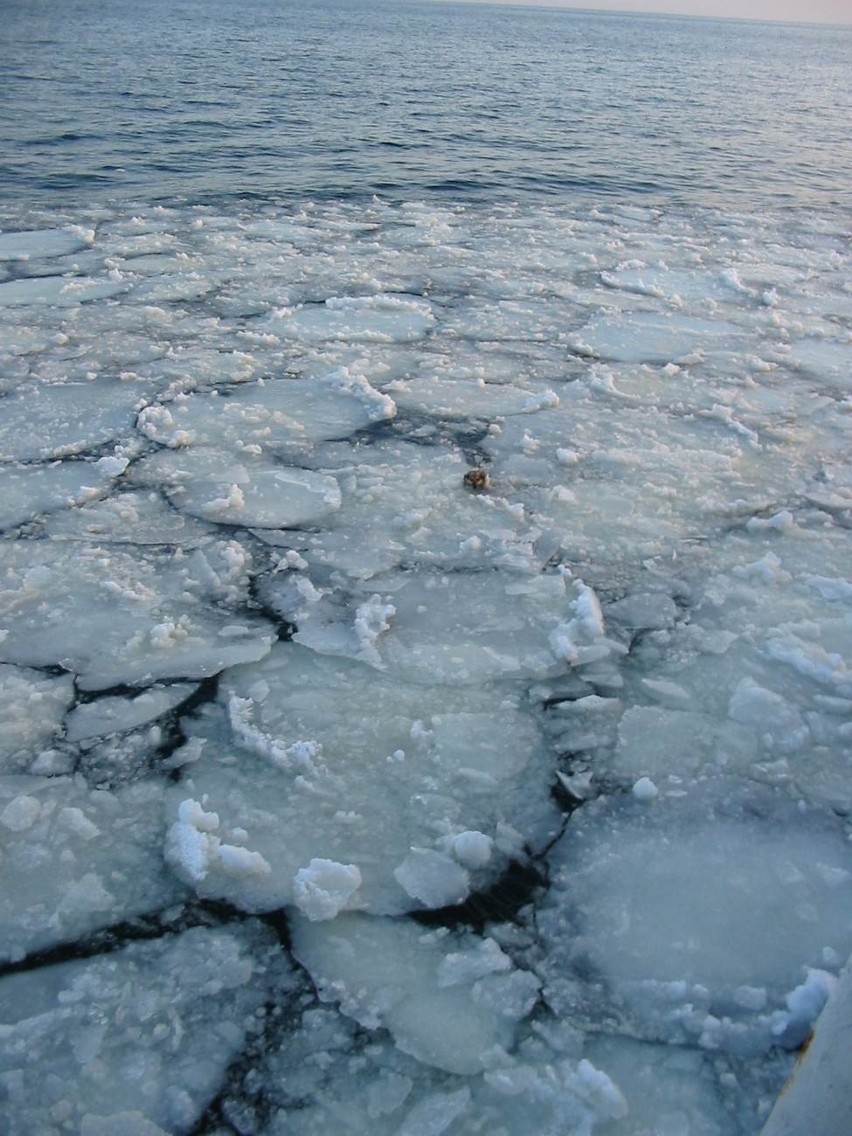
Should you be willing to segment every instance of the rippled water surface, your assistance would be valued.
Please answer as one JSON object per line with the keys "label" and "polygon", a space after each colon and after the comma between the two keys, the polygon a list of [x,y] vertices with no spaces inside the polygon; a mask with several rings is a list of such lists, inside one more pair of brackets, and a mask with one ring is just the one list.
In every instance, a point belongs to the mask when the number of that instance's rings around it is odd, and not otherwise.
{"label": "rippled water surface", "polygon": [[291,0],[130,5],[106,0],[74,0],[66,4],[13,0],[3,5],[5,29],[0,46],[3,196],[69,201],[126,194],[211,200],[237,195],[271,197],[447,194],[479,199],[530,195],[635,195],[712,204],[730,202],[750,206],[848,203],[852,174],[851,120],[852,31],[835,28],[423,3],[295,3]]}

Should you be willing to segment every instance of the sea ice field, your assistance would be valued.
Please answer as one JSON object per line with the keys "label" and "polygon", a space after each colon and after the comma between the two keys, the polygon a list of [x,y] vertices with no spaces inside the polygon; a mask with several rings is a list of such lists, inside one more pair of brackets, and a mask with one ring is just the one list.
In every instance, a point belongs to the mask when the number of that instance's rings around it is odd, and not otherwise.
{"label": "sea ice field", "polygon": [[852,949],[852,436],[852,280],[848,229],[836,213],[777,214],[626,205],[400,203],[398,201],[109,207],[24,213],[0,238],[0,1130],[14,1136],[755,1136],[761,1129]]}

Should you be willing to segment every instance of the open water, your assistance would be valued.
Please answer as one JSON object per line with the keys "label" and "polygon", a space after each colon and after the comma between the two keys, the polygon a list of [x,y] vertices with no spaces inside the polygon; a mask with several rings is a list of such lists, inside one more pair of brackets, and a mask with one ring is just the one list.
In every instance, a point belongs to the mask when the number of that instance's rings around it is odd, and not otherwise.
{"label": "open water", "polygon": [[4,0],[0,62],[0,194],[5,200],[58,204],[129,197],[218,202],[239,198],[283,199],[441,196],[470,202],[548,196],[568,201],[591,196],[765,209],[777,206],[849,206],[852,183],[852,29],[471,5],[351,0],[340,2],[157,0],[141,5],[115,0]]}

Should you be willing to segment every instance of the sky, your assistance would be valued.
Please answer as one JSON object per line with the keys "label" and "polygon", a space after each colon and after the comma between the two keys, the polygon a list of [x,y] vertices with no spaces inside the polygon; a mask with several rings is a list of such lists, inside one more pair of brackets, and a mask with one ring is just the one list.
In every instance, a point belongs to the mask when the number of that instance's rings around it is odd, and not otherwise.
{"label": "sky", "polygon": [[611,10],[645,12],[661,12],[688,15],[831,23],[852,25],[852,0],[574,0],[510,0],[510,2],[601,10]]}

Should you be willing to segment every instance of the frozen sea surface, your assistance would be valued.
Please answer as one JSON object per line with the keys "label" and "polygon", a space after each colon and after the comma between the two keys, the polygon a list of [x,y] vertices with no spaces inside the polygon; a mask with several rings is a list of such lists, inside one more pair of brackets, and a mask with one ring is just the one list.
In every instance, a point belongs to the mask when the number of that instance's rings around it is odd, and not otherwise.
{"label": "frozen sea surface", "polygon": [[107,0],[6,0],[0,62],[0,1133],[31,1136],[757,1136],[828,998],[811,1054],[829,1052],[852,944],[852,509],[849,30],[396,0],[120,5]]}
{"label": "frozen sea surface", "polygon": [[1,1105],[10,1134],[190,1133],[555,1134],[746,1136],[757,1133],[852,948],[852,804],[850,286],[848,232],[832,214],[762,221],[732,213],[611,206],[390,204],[379,201],[278,207],[105,207],[62,220],[45,214],[3,234],[0,603],[0,766]]}

